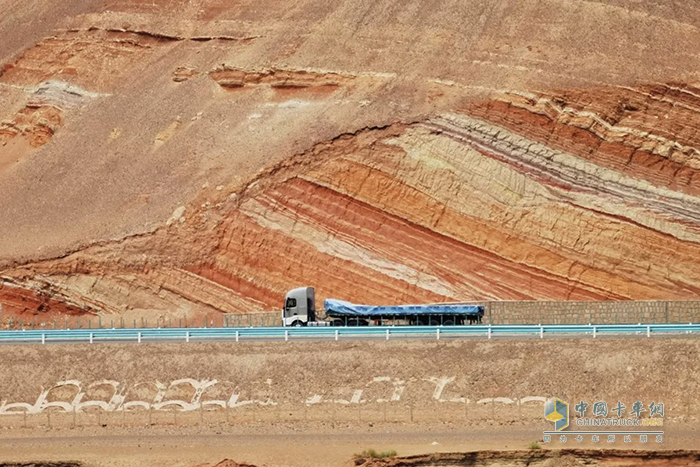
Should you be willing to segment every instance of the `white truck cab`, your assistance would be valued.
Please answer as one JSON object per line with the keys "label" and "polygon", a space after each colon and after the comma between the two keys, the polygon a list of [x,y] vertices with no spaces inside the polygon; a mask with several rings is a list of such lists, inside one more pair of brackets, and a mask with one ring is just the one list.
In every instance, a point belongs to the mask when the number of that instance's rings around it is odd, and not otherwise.
{"label": "white truck cab", "polygon": [[285,297],[284,307],[282,311],[282,318],[283,326],[307,326],[309,322],[316,322],[315,305],[315,292],[313,287],[302,287],[291,290],[287,293]]}

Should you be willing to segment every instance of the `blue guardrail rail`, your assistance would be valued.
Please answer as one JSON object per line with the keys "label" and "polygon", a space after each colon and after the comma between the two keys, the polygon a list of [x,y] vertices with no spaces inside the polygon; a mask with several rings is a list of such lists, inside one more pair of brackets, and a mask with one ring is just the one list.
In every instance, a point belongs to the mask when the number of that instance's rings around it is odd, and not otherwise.
{"label": "blue guardrail rail", "polygon": [[612,335],[624,335],[646,337],[658,335],[700,335],[700,324],[641,324],[597,325],[493,325],[437,326],[371,326],[349,327],[244,327],[204,328],[173,328],[63,329],[59,330],[45,329],[0,331],[0,343],[24,344],[126,342],[165,342],[271,340],[346,340],[362,338],[386,339],[405,338],[441,339],[448,338],[536,337],[543,338],[547,336],[593,337]]}

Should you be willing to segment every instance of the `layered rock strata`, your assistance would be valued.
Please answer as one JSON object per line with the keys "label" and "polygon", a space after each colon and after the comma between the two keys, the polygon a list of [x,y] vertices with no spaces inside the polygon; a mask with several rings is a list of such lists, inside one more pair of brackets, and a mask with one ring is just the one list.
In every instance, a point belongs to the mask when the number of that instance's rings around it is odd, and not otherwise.
{"label": "layered rock strata", "polygon": [[[675,85],[553,94],[504,93],[494,100],[472,103],[459,110],[412,123],[369,128],[326,141],[261,173],[238,191],[211,190],[208,200],[177,210],[168,225],[150,234],[84,249],[60,259],[25,265],[4,273],[18,283],[40,280],[86,308],[119,313],[154,310],[165,313],[239,312],[278,308],[285,291],[299,284],[317,285],[320,295],[377,303],[510,299],[589,300],[624,299],[679,299],[695,297],[700,283],[700,270],[695,259],[700,255],[697,134],[688,124],[700,108],[700,97],[695,87]],[[10,299],[16,288],[5,289],[5,307],[18,307]]]}
{"label": "layered rock strata", "polygon": [[[4,313],[48,316],[81,313],[182,316],[276,309],[288,288],[314,284],[320,294],[361,302],[384,303],[513,299],[555,300],[696,299],[700,293],[700,269],[696,264],[700,215],[698,126],[700,105],[697,8],[690,4],[672,8],[614,0],[574,5],[569,2],[480,3],[367,1],[335,2],[304,0],[284,10],[271,0],[231,4],[214,0],[133,2],[107,2],[98,6],[66,2],[0,0],[0,7],[13,13],[0,21],[0,201],[0,301]],[[28,24],[23,36],[15,24]]]}

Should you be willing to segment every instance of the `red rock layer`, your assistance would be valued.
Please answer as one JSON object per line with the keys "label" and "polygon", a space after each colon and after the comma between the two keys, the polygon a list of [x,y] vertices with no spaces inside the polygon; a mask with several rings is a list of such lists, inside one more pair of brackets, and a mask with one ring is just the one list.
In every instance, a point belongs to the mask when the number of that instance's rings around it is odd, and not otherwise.
{"label": "red rock layer", "polygon": [[378,304],[499,299],[590,300],[697,298],[700,294],[700,258],[699,137],[694,129],[700,119],[696,89],[675,84],[634,88],[612,88],[544,94],[506,93],[488,102],[473,103],[456,113],[444,113],[414,124],[371,128],[325,141],[262,172],[234,194],[221,190],[175,212],[168,225],[149,235],[90,247],[66,257],[5,271],[21,283],[38,274],[73,302],[115,313],[194,315],[215,312],[241,312],[279,308],[286,290],[302,285],[315,285],[318,295]]}
{"label": "red rock layer", "polygon": [[314,72],[302,70],[267,69],[256,71],[252,71],[220,67],[210,72],[209,76],[224,88],[239,88],[247,86],[267,85],[273,88],[323,88],[334,89],[354,79],[354,77],[332,72]]}
{"label": "red rock layer", "polygon": [[29,145],[34,148],[41,146],[50,140],[58,126],[60,126],[62,119],[62,113],[60,109],[54,107],[38,105],[29,105],[20,111],[10,120],[0,123],[0,143],[5,144],[16,137],[20,137],[26,139]]}
{"label": "red rock layer", "polygon": [[639,87],[567,92],[549,95],[526,95],[508,94],[501,99],[470,105],[465,110],[468,114],[485,118],[494,123],[527,136],[531,139],[589,160],[604,167],[649,181],[653,183],[696,196],[700,187],[699,158],[700,137],[695,120],[700,109],[700,89],[689,85],[674,83]]}
{"label": "red rock layer", "polygon": [[[296,283],[323,284],[320,294],[327,295],[326,289],[342,291],[345,296],[351,291],[355,300],[361,299],[370,303],[398,303],[416,301],[433,302],[491,297],[510,299],[527,299],[546,294],[552,298],[601,299],[608,295],[603,291],[587,290],[568,280],[530,267],[505,260],[497,255],[452,238],[334,190],[294,177],[280,187],[268,191],[262,196],[241,206],[241,210],[249,219],[235,217],[225,235],[226,249],[215,260],[220,279],[226,273],[234,277],[266,277],[265,287],[256,298],[265,303],[267,296],[274,296],[281,304],[282,293],[293,279]],[[243,240],[248,238],[263,242],[276,254],[276,261],[260,261],[261,249]],[[359,180],[369,180],[358,169]],[[349,183],[348,178],[338,178],[339,183]]]}
{"label": "red rock layer", "polygon": [[60,316],[71,315],[82,315],[92,310],[87,307],[70,303],[65,297],[57,293],[49,287],[34,289],[14,285],[8,282],[0,282],[0,302],[3,321],[17,319],[30,320],[39,315],[43,319],[54,319]]}
{"label": "red rock layer", "polygon": [[0,82],[25,86],[37,85],[50,79],[65,81],[95,91],[109,90],[126,77],[133,67],[143,62],[159,45],[163,45],[178,39],[168,37],[115,30],[109,31],[91,29],[83,31],[67,31],[46,39],[27,50],[12,62],[5,65],[0,77]]}

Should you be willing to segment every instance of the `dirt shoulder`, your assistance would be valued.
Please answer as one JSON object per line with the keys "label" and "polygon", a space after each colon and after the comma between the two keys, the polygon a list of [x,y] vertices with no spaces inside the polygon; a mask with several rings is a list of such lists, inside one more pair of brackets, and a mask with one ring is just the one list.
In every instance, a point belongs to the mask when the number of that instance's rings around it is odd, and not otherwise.
{"label": "dirt shoulder", "polygon": [[[524,450],[531,441],[542,438],[542,431],[534,427],[476,427],[468,429],[454,425],[404,427],[400,426],[326,427],[327,428],[276,425],[254,426],[244,427],[208,427],[204,429],[184,429],[176,430],[153,427],[118,433],[107,430],[79,430],[73,433],[40,432],[24,433],[20,438],[8,438],[5,432],[0,445],[0,460],[18,462],[79,460],[90,466],[187,466],[216,462],[227,458],[256,465],[308,467],[343,466],[356,454],[368,449],[394,450],[402,456],[486,450]],[[671,430],[662,445],[634,443],[630,445],[619,441],[615,444],[594,445],[588,441],[566,445],[557,444],[543,445],[543,449],[623,449],[662,450],[689,448],[697,445],[700,434],[696,426]]]}

